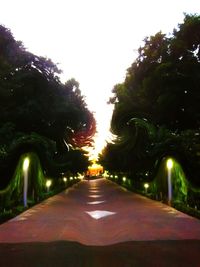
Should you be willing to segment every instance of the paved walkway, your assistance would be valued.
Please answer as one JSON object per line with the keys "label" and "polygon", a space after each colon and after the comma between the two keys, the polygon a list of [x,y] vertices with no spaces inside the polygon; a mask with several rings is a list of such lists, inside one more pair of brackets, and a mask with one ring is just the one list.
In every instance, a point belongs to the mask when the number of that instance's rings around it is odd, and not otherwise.
{"label": "paved walkway", "polygon": [[[127,191],[109,181],[102,179],[90,181],[83,181],[69,189],[45,201],[4,224],[0,225],[0,266],[94,266],[160,266],[200,266],[199,254],[200,248],[200,221],[184,214],[166,205]],[[39,265],[31,265],[31,261],[28,265],[22,265],[24,255],[31,255],[27,259],[31,260],[39,252],[43,251],[43,257],[47,252],[48,257],[52,258],[51,263]],[[1,255],[15,256],[18,263],[13,264],[7,259],[2,259]],[[77,263],[77,257],[72,255],[78,255],[79,259],[85,259],[86,265],[81,265],[84,261]],[[58,247],[60,252],[65,251],[66,252],[58,257]],[[92,255],[92,263],[86,260]],[[47,247],[49,251],[54,251],[51,256],[47,251]],[[71,263],[66,262],[71,258]],[[63,264],[59,264],[63,258]],[[55,258],[53,262],[53,254]]]}

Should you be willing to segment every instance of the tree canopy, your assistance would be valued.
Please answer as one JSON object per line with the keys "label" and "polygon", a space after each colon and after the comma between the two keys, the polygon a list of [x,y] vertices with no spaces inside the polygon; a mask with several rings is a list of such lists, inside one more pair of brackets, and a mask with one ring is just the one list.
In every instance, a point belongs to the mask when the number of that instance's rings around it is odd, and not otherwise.
{"label": "tree canopy", "polygon": [[[81,93],[78,82],[74,79],[69,80],[64,85],[60,80],[59,75],[62,71],[50,59],[35,55],[26,50],[21,42],[15,40],[10,30],[0,24],[0,121],[1,159],[12,151],[12,145],[19,140],[23,140],[24,135],[28,141],[28,136],[39,136],[51,144],[53,144],[55,154],[60,155],[67,152],[71,149],[79,151],[82,155],[86,154],[82,150],[83,147],[92,145],[93,139],[96,129],[96,123],[93,115],[88,109],[84,97]],[[37,138],[36,144],[40,140]]]}
{"label": "tree canopy", "polygon": [[[118,137],[113,144],[109,144],[102,155],[102,160],[110,164],[116,156],[108,160],[108,155],[119,153],[123,151],[126,163],[123,169],[130,170],[140,170],[145,169],[145,163],[152,159],[153,153],[158,158],[161,154],[176,153],[186,159],[189,152],[185,149],[184,140],[192,134],[193,138],[187,141],[196,140],[195,136],[199,135],[200,129],[200,107],[199,103],[200,99],[200,16],[196,15],[185,15],[184,21],[169,35],[159,32],[153,36],[144,38],[144,45],[138,49],[138,57],[128,69],[124,82],[120,84],[115,85],[113,89],[113,95],[110,99],[110,103],[115,105],[111,123],[111,131]],[[195,153],[196,149],[194,149],[192,159],[196,158],[196,162],[200,162]],[[152,135],[147,134],[149,126],[154,130]],[[119,161],[116,165],[118,169],[124,163]],[[187,165],[194,165],[190,159]],[[144,161],[141,167],[140,161]]]}
{"label": "tree canopy", "polygon": [[180,131],[186,129],[195,129],[200,126],[199,113],[199,104],[200,62],[200,27],[199,16],[195,15],[194,16],[186,15],[183,24],[180,24],[178,29],[175,29],[172,35],[168,36],[160,32],[153,36],[145,38],[144,42],[144,46],[138,49],[139,54],[137,59],[127,71],[126,79],[123,84],[116,85],[113,90],[114,95],[113,102],[115,106],[112,122],[112,129],[115,131],[116,124],[121,129],[119,121],[125,126],[127,118],[136,117],[150,119],[155,125],[164,126],[174,131]]}

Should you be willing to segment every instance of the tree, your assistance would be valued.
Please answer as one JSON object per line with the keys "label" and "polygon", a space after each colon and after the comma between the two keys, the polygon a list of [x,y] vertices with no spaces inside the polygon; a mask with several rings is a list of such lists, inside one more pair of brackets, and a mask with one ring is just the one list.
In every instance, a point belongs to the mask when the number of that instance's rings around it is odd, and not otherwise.
{"label": "tree", "polygon": [[123,126],[130,117],[136,117],[145,118],[160,126],[162,125],[174,131],[179,131],[190,128],[194,129],[199,127],[199,118],[200,108],[198,104],[200,95],[199,94],[200,75],[199,50],[200,37],[199,34],[199,16],[192,16],[186,15],[184,23],[179,25],[179,30],[174,30],[174,35],[169,37],[159,32],[154,36],[144,39],[144,46],[139,48],[139,55],[137,59],[127,71],[126,79],[123,84],[114,88],[115,109],[113,115],[113,122],[116,126],[121,121],[122,117],[126,117]]}
{"label": "tree", "polygon": [[[27,143],[27,147],[31,147],[28,140],[35,136],[35,142],[32,142],[32,150],[37,143],[43,139],[48,143],[54,144],[55,151],[51,150],[49,145],[50,151],[56,155],[67,153],[71,150],[81,149],[86,145],[91,146],[93,141],[93,136],[96,130],[96,126],[94,116],[88,109],[85,100],[80,91],[78,82],[74,79],[70,80],[63,85],[58,77],[61,72],[55,64],[50,59],[37,56],[27,51],[21,42],[15,40],[10,30],[0,25],[0,126],[0,130],[1,146],[0,151],[4,152],[4,158],[12,151],[11,146],[15,143],[19,144],[14,148],[19,149],[20,141],[24,146],[23,135]],[[9,133],[3,137],[3,132]],[[54,159],[52,154],[51,159]]]}
{"label": "tree", "polygon": [[[193,136],[192,140],[196,140],[195,135],[199,133],[200,129],[200,105],[199,107],[200,94],[200,16],[196,15],[185,15],[184,23],[178,25],[178,28],[174,30],[172,35],[166,35],[160,32],[155,35],[145,38],[143,46],[138,49],[138,57],[128,70],[124,82],[115,86],[113,90],[113,96],[110,100],[110,103],[114,104],[114,109],[111,124],[112,133],[117,136],[112,150],[113,152],[115,147],[119,147],[119,140],[125,140],[120,143],[120,148],[123,153],[127,163],[126,167],[128,171],[133,168],[139,171],[145,168],[144,165],[149,163],[153,164],[152,160],[161,157],[167,153],[175,153],[180,156],[184,161],[188,156],[183,140],[183,136],[187,136],[188,129],[192,130]],[[154,135],[150,136],[146,130],[150,127],[154,128]],[[106,148],[105,161],[109,158],[110,150]],[[135,122],[132,128],[128,122],[134,118]],[[118,169],[125,163],[119,161]],[[188,138],[187,142],[191,142]],[[140,164],[141,160],[144,163]]]}

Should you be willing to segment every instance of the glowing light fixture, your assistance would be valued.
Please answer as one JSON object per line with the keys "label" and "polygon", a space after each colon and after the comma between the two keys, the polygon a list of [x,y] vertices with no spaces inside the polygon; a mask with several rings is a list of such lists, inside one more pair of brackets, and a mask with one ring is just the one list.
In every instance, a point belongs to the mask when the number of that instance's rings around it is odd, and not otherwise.
{"label": "glowing light fixture", "polygon": [[67,178],[65,177],[63,177],[63,181],[66,183],[67,182]]}
{"label": "glowing light fixture", "polygon": [[51,185],[52,185],[52,181],[51,180],[47,180],[46,182],[47,192],[48,192]]}
{"label": "glowing light fixture", "polygon": [[28,170],[30,161],[28,157],[27,156],[24,160],[23,165],[24,181],[23,196],[24,207],[27,207],[27,201],[28,185]]}
{"label": "glowing light fixture", "polygon": [[122,178],[123,182],[126,182],[126,177],[124,177]]}
{"label": "glowing light fixture", "polygon": [[168,178],[167,176],[168,182],[168,203],[171,207],[172,193],[172,188],[171,175],[171,171],[173,167],[173,160],[169,158],[167,161],[166,166],[167,164],[168,174]]}
{"label": "glowing light fixture", "polygon": [[173,168],[173,160],[172,159],[168,159],[167,162],[167,169],[170,170]]}
{"label": "glowing light fixture", "polygon": [[147,183],[145,183],[144,186],[145,189],[148,189],[149,188],[149,184]]}
{"label": "glowing light fixture", "polygon": [[108,171],[104,171],[103,176],[104,177],[106,178],[109,177]]}
{"label": "glowing light fixture", "polygon": [[24,160],[23,165],[23,171],[27,171],[28,170],[30,161],[28,157],[27,156]]}
{"label": "glowing light fixture", "polygon": [[84,179],[84,175],[80,174],[78,174],[78,179],[83,180]]}

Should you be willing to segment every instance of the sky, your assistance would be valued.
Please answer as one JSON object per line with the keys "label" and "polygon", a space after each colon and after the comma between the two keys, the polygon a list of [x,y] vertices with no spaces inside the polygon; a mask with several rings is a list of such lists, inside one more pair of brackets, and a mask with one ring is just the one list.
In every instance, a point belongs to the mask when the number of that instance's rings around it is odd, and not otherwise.
{"label": "sky", "polygon": [[113,106],[106,103],[112,95],[112,89],[114,85],[123,81],[125,77],[127,68],[132,64],[137,55],[137,50],[146,36],[153,35],[159,31],[167,34],[172,32],[179,24],[183,22],[184,13],[194,14],[195,13],[200,14],[200,0],[170,0],[166,1],[160,0],[5,0],[0,0],[0,23],[11,30],[16,40],[21,40],[28,51],[40,56],[45,56],[52,59],[53,63],[59,63],[59,66],[63,71],[61,79],[64,82],[74,77],[80,84],[80,88],[85,98],[89,109],[93,112],[97,122],[97,134],[95,138],[95,149],[91,152],[95,157],[101,150],[105,144],[105,140],[110,140],[111,136],[109,132]]}

